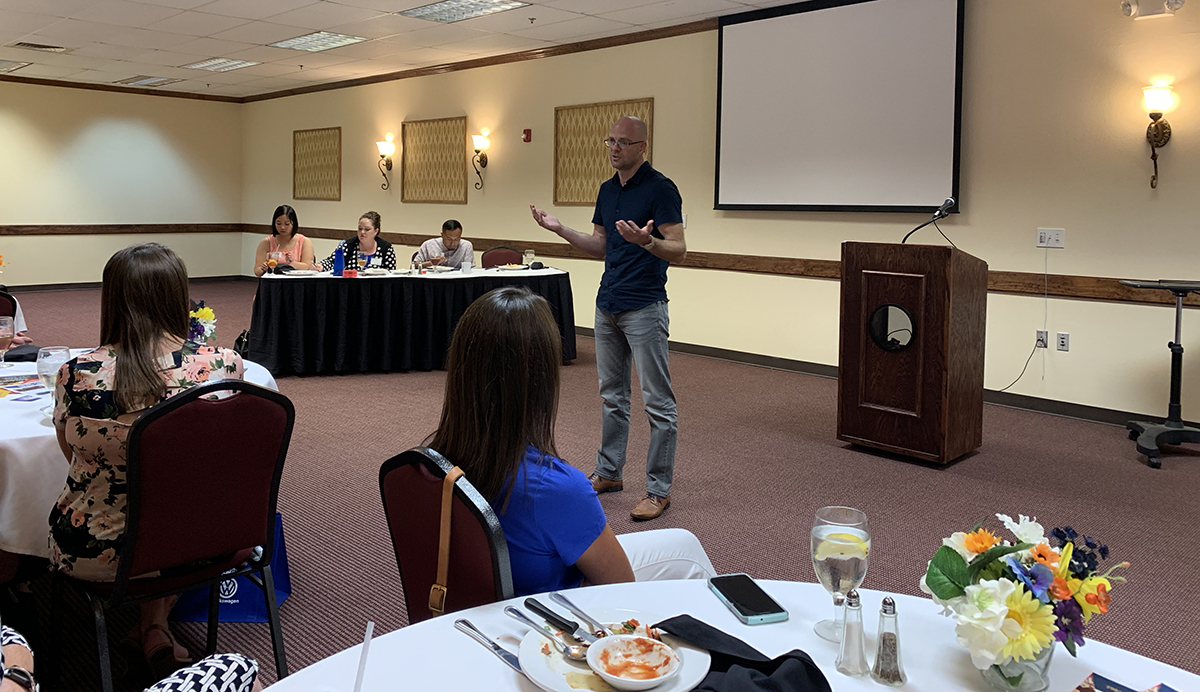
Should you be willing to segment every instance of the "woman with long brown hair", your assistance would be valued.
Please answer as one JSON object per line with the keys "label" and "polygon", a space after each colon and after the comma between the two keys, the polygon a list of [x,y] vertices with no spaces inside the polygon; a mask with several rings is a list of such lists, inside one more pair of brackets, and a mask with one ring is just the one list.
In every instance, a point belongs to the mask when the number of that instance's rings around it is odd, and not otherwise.
{"label": "woman with long brown hair", "polygon": [[[78,579],[102,582],[114,580],[126,518],[126,438],[131,425],[144,409],[211,378],[242,379],[243,363],[234,351],[204,346],[188,339],[189,319],[188,278],[184,263],[168,248],[153,242],[125,248],[110,257],[102,275],[100,347],[65,363],[58,373],[53,419],[60,447],[71,465],[66,485],[49,517],[52,567]],[[152,671],[162,678],[181,664],[190,663],[186,650],[175,642],[167,627],[167,616],[175,598],[142,603],[138,635]]]}
{"label": "woman with long brown hair", "polygon": [[445,396],[440,424],[427,443],[463,470],[465,476],[496,509],[508,543],[514,590],[519,595],[576,587],[585,581],[594,584],[639,580],[713,576],[715,572],[696,537],[680,528],[626,534],[617,540],[586,474],[559,458],[553,437],[560,387],[561,340],[547,301],[523,287],[506,287],[489,292],[471,304],[457,324],[448,353]]}

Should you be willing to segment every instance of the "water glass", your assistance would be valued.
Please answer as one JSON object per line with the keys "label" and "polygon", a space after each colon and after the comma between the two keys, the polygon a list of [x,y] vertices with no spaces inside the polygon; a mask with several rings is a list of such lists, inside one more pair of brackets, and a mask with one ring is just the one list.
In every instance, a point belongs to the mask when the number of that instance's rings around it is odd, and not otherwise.
{"label": "water glass", "polygon": [[[866,574],[871,544],[871,539],[865,512],[850,507],[830,506],[821,508],[816,514],[810,537],[810,547],[813,565],[817,578],[834,599],[836,612],[838,599],[862,584]],[[819,637],[834,642],[840,642],[841,634],[837,624],[841,613],[835,612],[835,618],[818,622],[814,628]]]}
{"label": "water glass", "polygon": [[7,351],[15,337],[15,331],[13,317],[9,316],[0,316],[0,368],[4,368],[11,367],[12,364],[4,362],[4,358]]}
{"label": "water glass", "polygon": [[527,266],[531,265],[535,260],[535,254],[534,250],[530,249],[525,249],[523,256],[523,263]]}
{"label": "water glass", "polygon": [[471,273],[473,267],[473,263],[471,259],[467,259],[462,262],[461,267],[461,271],[463,274],[467,274]]}
{"label": "water glass", "polygon": [[70,352],[68,347],[40,347],[37,356],[37,374],[43,386],[53,392],[55,388],[57,373],[64,363],[70,360]]}

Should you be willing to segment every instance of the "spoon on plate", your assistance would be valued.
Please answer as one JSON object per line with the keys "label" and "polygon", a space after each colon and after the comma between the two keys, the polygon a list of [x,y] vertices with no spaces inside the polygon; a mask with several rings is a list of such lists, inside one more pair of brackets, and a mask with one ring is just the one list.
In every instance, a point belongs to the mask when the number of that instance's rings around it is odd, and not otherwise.
{"label": "spoon on plate", "polygon": [[565,596],[557,592],[554,592],[549,595],[550,600],[567,608],[577,616],[583,620],[593,629],[593,633],[598,637],[607,636],[614,633],[610,629],[594,618],[590,616],[577,606]]}
{"label": "spoon on plate", "polygon": [[519,610],[511,606],[503,608],[505,614],[527,625],[540,634],[554,643],[562,651],[565,658],[575,661],[587,661],[586,647],[579,645],[571,645],[566,643],[539,626]]}

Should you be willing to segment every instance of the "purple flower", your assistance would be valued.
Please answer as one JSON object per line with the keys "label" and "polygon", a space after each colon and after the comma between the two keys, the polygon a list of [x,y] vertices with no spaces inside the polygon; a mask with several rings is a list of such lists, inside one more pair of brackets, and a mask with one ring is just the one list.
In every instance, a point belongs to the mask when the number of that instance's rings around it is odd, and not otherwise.
{"label": "purple flower", "polygon": [[1054,573],[1044,564],[1036,563],[1028,569],[1014,555],[1008,555],[1005,560],[1017,579],[1023,583],[1034,596],[1044,603],[1049,603],[1050,597],[1048,591],[1054,581]]}
{"label": "purple flower", "polygon": [[1082,609],[1074,597],[1057,602],[1053,609],[1056,619],[1057,630],[1054,635],[1055,639],[1060,642],[1066,643],[1069,638],[1076,647],[1084,644],[1083,631],[1084,626]]}

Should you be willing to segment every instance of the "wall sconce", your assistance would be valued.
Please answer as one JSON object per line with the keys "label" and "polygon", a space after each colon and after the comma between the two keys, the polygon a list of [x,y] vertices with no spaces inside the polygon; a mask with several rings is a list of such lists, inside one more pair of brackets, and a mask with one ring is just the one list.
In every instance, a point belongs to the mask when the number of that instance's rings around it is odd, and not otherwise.
{"label": "wall sconce", "polygon": [[1174,102],[1171,86],[1156,85],[1143,88],[1145,103],[1151,122],[1146,129],[1146,137],[1152,149],[1151,159],[1154,166],[1154,172],[1151,179],[1150,185],[1152,189],[1157,188],[1158,178],[1157,160],[1158,158],[1157,149],[1163,147],[1169,142],[1171,135],[1171,128],[1168,122],[1163,118],[1163,114],[1173,108]]}
{"label": "wall sconce", "polygon": [[1173,16],[1174,12],[1182,8],[1186,0],[1122,0],[1120,6],[1124,15],[1139,20]]}
{"label": "wall sconce", "polygon": [[390,183],[387,173],[391,171],[393,167],[391,156],[394,154],[395,146],[393,142],[393,135],[387,133],[385,141],[376,142],[380,157],[378,164],[381,173],[384,179],[380,189],[387,190],[390,188]]}
{"label": "wall sconce", "polygon": [[481,169],[487,167],[488,159],[486,151],[490,145],[486,130],[480,135],[472,135],[472,137],[475,153],[472,162],[479,180],[475,185],[475,189],[481,190],[483,186],[481,173]]}

